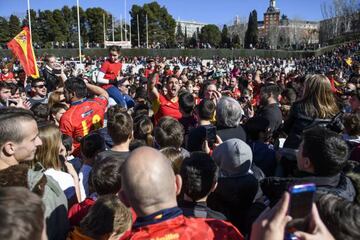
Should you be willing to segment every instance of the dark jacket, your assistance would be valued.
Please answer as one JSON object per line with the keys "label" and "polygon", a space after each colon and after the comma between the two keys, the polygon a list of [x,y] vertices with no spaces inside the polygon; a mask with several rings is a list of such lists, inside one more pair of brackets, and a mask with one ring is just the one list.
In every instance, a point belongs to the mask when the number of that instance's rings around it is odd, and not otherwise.
{"label": "dark jacket", "polygon": [[48,92],[51,92],[55,90],[58,86],[60,82],[58,77],[54,74],[52,72],[49,68],[45,67],[44,67],[41,72],[42,72],[42,77],[44,78],[46,86]]}
{"label": "dark jacket", "polygon": [[272,133],[278,131],[282,124],[283,119],[281,110],[280,109],[277,103],[273,104],[271,104],[263,107],[259,109],[259,110],[256,114],[256,116],[262,117],[268,120],[269,122],[269,128],[270,128]]}
{"label": "dark jacket", "polygon": [[289,135],[288,136],[284,144],[284,148],[298,149],[302,140],[302,134],[304,130],[313,126],[323,126],[331,122],[332,119],[327,119],[313,118],[307,115],[301,107],[299,102],[293,104],[290,111],[289,118],[285,122],[282,130]]}
{"label": "dark jacket", "polygon": [[215,211],[211,209],[207,206],[206,202],[192,202],[183,200],[179,202],[179,206],[183,211],[183,215],[188,217],[203,218],[211,218],[221,220],[227,220],[227,219],[222,213]]}
{"label": "dark jacket", "polygon": [[209,195],[207,202],[210,208],[220,212],[224,214],[228,219],[232,223],[241,231],[243,232],[247,225],[247,217],[249,213],[249,210],[255,201],[262,196],[261,190],[259,186],[259,180],[264,176],[260,169],[254,166],[252,168],[253,174],[248,174],[243,176],[225,177],[220,177],[218,180],[218,185],[215,191]]}
{"label": "dark jacket", "polygon": [[242,126],[240,126],[233,128],[229,128],[217,126],[217,135],[222,139],[220,140],[224,141],[235,138],[239,139],[245,142],[246,142],[246,134]]}
{"label": "dark jacket", "polygon": [[326,193],[326,194],[330,193],[343,198],[350,201],[354,200],[356,193],[353,185],[350,179],[341,173],[333,176],[328,177],[324,177],[314,176],[308,173],[301,172],[297,178],[288,178],[270,177],[263,179],[260,183],[260,185],[264,195],[266,195],[270,201],[270,204],[273,205],[281,198],[283,193],[289,189],[293,185],[298,184],[311,183],[315,183],[317,188],[316,193],[319,194]]}

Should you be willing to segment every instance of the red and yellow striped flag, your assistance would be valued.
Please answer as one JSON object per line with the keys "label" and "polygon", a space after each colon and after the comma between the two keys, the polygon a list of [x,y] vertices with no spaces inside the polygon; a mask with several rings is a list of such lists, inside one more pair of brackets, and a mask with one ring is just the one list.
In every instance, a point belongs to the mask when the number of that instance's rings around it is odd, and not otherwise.
{"label": "red and yellow striped flag", "polygon": [[12,50],[13,54],[18,58],[27,76],[32,76],[33,78],[37,78],[39,77],[39,73],[38,68],[36,63],[36,59],[33,48],[29,29],[28,27],[24,27],[22,31],[17,35],[9,42],[7,44],[8,48]]}

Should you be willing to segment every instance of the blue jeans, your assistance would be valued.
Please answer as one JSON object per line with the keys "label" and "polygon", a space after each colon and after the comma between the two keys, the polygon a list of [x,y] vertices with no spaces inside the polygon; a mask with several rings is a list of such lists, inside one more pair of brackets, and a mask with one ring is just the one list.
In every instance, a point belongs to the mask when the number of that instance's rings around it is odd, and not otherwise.
{"label": "blue jeans", "polygon": [[125,100],[122,94],[119,89],[114,86],[112,86],[106,90],[108,93],[110,97],[114,99],[116,103],[122,107],[127,107],[126,104]]}

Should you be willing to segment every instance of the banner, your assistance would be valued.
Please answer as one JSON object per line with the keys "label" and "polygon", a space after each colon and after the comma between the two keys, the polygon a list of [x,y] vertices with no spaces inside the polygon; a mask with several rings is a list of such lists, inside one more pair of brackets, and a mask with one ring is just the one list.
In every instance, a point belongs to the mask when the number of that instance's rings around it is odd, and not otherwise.
{"label": "banner", "polygon": [[7,44],[8,48],[12,50],[13,54],[18,58],[27,76],[30,76],[34,78],[38,78],[39,77],[39,73],[38,68],[36,63],[36,59],[33,48],[29,29],[28,27],[24,27],[22,31],[17,35]]}

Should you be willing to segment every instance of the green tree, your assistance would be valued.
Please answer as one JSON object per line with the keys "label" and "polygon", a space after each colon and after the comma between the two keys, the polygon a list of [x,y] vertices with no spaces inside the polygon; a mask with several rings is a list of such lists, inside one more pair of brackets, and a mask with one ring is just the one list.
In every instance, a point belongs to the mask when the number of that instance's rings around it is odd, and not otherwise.
{"label": "green tree", "polygon": [[56,10],[53,11],[53,18],[55,23],[53,31],[54,31],[54,41],[61,43],[62,42],[67,40],[69,32],[67,28],[67,24],[65,20],[61,10],[56,9]]}
{"label": "green tree", "polygon": [[107,15],[106,16],[106,30],[111,29],[111,16],[108,16],[106,12],[101,8],[88,8],[86,11],[87,21],[88,19],[89,32],[88,34],[90,43],[91,42],[95,42],[100,43],[98,42],[103,42],[103,14]]}
{"label": "green tree", "polygon": [[225,48],[229,48],[231,46],[231,42],[229,37],[227,25],[225,24],[223,27],[221,35],[221,47]]}
{"label": "green tree", "polygon": [[9,31],[9,26],[8,22],[4,17],[0,17],[0,43],[5,43],[9,41],[10,40]]}
{"label": "green tree", "polygon": [[250,48],[251,44],[254,47],[258,42],[258,27],[257,18],[257,14],[256,10],[254,10],[250,13],[249,17],[248,26],[245,36],[245,46],[246,48]]}
{"label": "green tree", "polygon": [[177,25],[176,36],[176,42],[179,44],[183,44],[185,41],[184,42],[185,38],[184,40],[185,36],[184,33],[182,31],[181,25],[179,24]]}
{"label": "green tree", "polygon": [[[86,12],[80,7],[79,10],[80,23],[81,39],[83,43],[89,41],[90,35],[89,30],[90,26],[87,16]],[[74,5],[71,9],[73,18],[74,20],[73,31],[71,37],[71,41],[78,45],[78,33],[77,14],[77,7],[75,6]],[[101,23],[102,25],[102,14],[100,18],[95,21],[98,21],[100,25]],[[99,38],[103,39],[102,37],[103,35],[101,31],[101,35]],[[103,40],[99,41],[102,42],[103,42]]]}
{"label": "green tree", "polygon": [[9,34],[10,38],[12,38],[16,36],[21,30],[20,21],[18,17],[14,15],[11,15],[9,19]]}
{"label": "green tree", "polygon": [[[35,10],[31,9],[30,8],[31,24],[32,33],[31,31],[32,37],[33,44],[34,43],[39,43],[40,39],[38,29],[39,31],[39,22],[37,14]],[[28,13],[27,11],[26,16],[23,20],[22,25],[25,26],[29,26],[28,19]]]}
{"label": "green tree", "polygon": [[69,7],[65,5],[61,10],[65,22],[66,36],[66,41],[69,42],[71,41],[71,36],[76,33],[78,32],[74,30],[77,22],[75,20],[77,19],[73,17],[72,11]]}
{"label": "green tree", "polygon": [[146,14],[148,17],[149,43],[150,44],[155,43],[159,43],[165,47],[171,47],[175,46],[175,35],[176,23],[172,16],[170,15],[165,7],[161,7],[157,2],[152,2],[144,5],[142,7],[134,4],[130,12],[131,18],[132,35],[133,42],[136,46],[138,44],[137,35],[137,15],[139,19],[139,26],[140,42],[145,44],[146,38]]}
{"label": "green tree", "polygon": [[221,40],[221,33],[219,29],[216,25],[212,24],[208,24],[210,25],[204,25],[206,26],[202,27],[201,32],[199,37],[201,42],[207,44],[205,43],[209,43],[212,47],[219,47]]}
{"label": "green tree", "polygon": [[237,34],[233,36],[232,41],[232,46],[235,48],[241,48],[241,43],[240,36]]}

